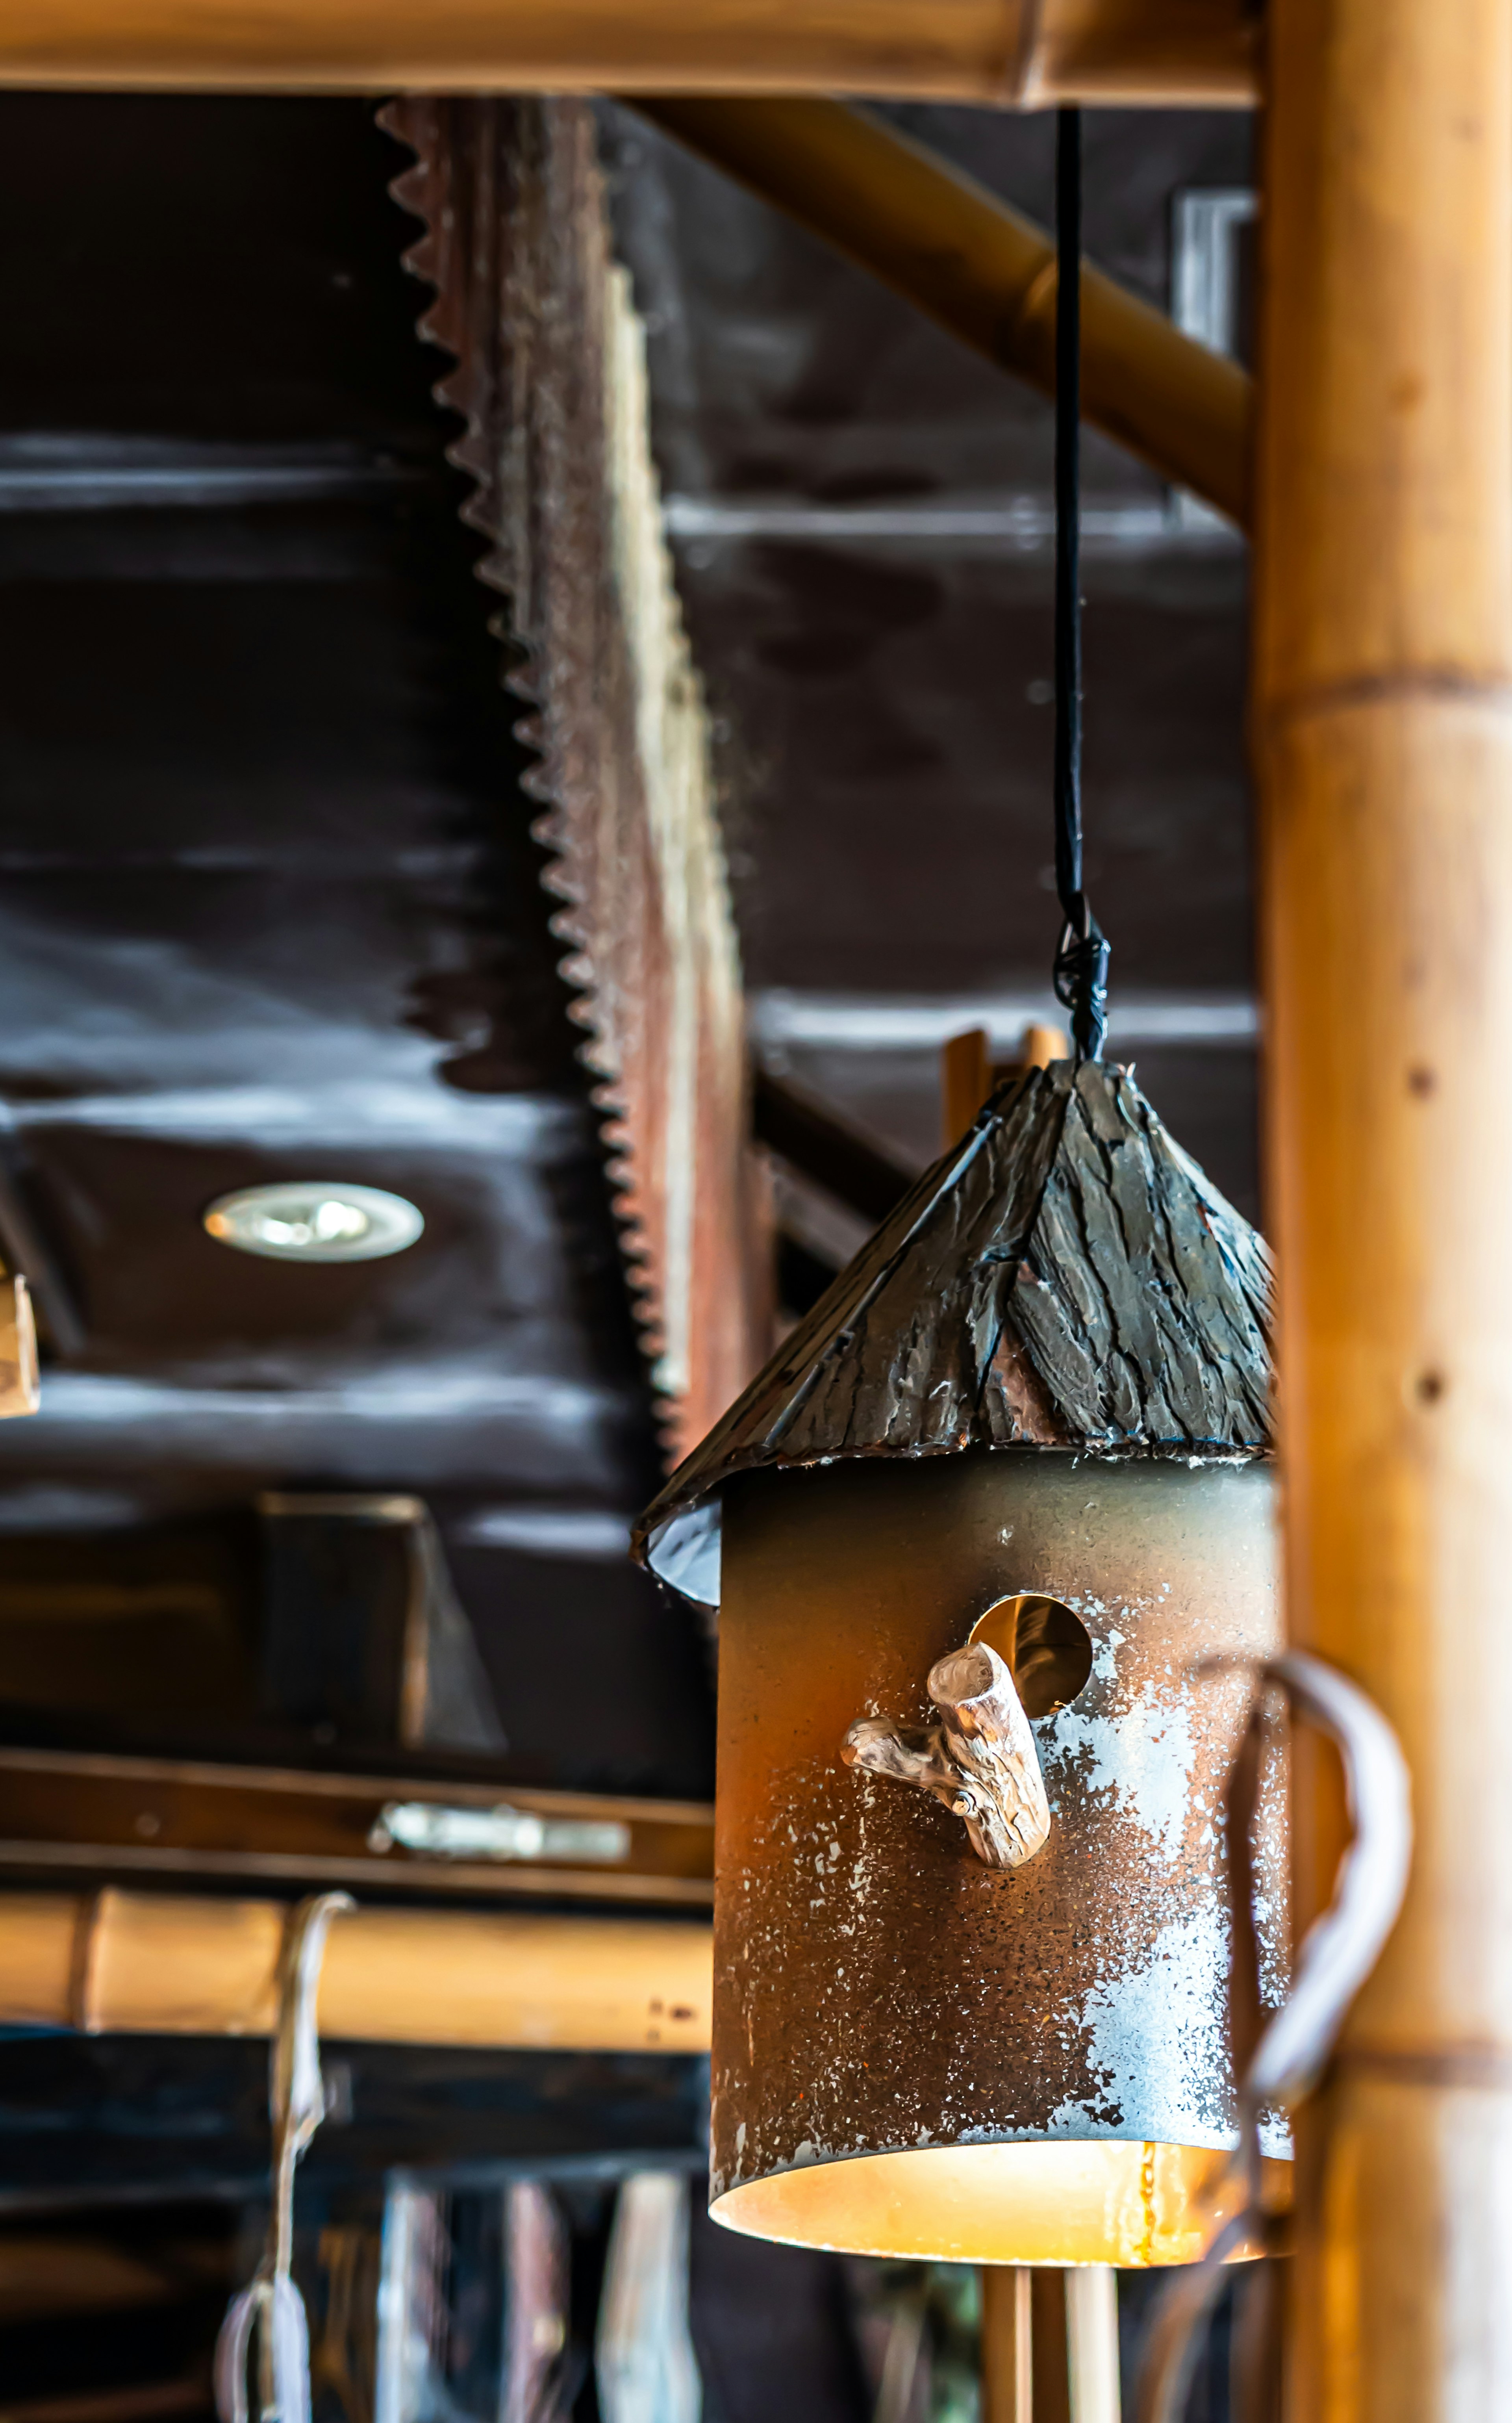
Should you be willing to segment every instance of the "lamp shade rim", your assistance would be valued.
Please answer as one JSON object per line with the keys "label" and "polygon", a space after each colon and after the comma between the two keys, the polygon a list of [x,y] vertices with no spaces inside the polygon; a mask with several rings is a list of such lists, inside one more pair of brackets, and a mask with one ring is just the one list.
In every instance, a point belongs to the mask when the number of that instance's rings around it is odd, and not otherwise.
{"label": "lamp shade rim", "polygon": [[[652,1526],[649,1515],[633,1534],[633,1555],[657,1578],[693,1603],[717,1610],[722,1595],[722,1484],[753,1470],[791,1474],[814,1473],[839,1463],[876,1463],[895,1450],[871,1450],[786,1457],[777,1454],[732,1465],[705,1492],[674,1506]],[[1026,1457],[1098,1465],[1173,1465],[1188,1469],[1221,1469],[1273,1462],[1270,1445],[1245,1446],[1182,1439],[1075,1444],[1047,1444],[981,1440],[914,1451],[914,1461],[929,1461],[971,1452]]]}
{"label": "lamp shade rim", "polygon": [[[791,2245],[870,2257],[1072,2267],[1089,2263],[1156,2269],[1200,2260],[1219,2227],[1243,2202],[1244,2189],[1232,2165],[1233,2142],[1173,2143],[1110,2134],[1097,2137],[996,2136],[950,2145],[876,2148],[790,2165],[732,2184],[711,2196],[711,2218],[736,2232]],[[1268,2204],[1280,2209],[1290,2206],[1291,2156],[1268,2150],[1264,2162]]]}

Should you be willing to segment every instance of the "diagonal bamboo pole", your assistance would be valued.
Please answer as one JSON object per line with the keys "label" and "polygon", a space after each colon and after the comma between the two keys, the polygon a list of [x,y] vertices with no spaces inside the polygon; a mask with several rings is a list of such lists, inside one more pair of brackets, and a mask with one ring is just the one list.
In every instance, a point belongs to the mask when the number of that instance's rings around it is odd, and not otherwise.
{"label": "diagonal bamboo pole", "polygon": [[[1047,395],[1053,394],[1057,280],[1054,239],[950,164],[869,114],[826,99],[691,98],[626,96],[642,114],[863,266],[968,345]],[[1241,526],[1248,521],[1252,383],[1244,369],[1184,335],[1168,319],[1093,267],[1082,274],[1082,402],[1084,418],[1162,474],[1198,494]]]}
{"label": "diagonal bamboo pole", "polygon": [[[1299,2423],[1488,2423],[1512,2407],[1512,1775],[1504,1717],[1512,1697],[1512,1132],[1504,1108],[1512,1020],[1512,0],[1273,0],[1269,28],[1254,708],[1261,784],[1271,1218],[1282,1273],[1281,1380],[1291,1630],[1368,1687],[1397,1729],[1412,1768],[1418,1850],[1404,1916],[1357,2009],[1300,2150],[1293,2411]],[[1296,1792],[1299,1918],[1317,1907],[1336,1839],[1325,1775],[1304,1768]]]}

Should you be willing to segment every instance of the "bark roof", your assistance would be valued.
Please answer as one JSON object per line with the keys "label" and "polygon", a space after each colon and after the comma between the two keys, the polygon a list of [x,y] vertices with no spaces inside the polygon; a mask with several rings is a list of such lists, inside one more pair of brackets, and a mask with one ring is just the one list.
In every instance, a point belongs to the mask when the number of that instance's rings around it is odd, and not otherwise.
{"label": "bark roof", "polygon": [[706,1597],[717,1525],[708,1500],[735,1473],[861,1456],[948,1454],[972,1446],[1178,1458],[1264,1454],[1269,1448],[1271,1265],[1265,1243],[1173,1141],[1126,1069],[1064,1062],[1012,1079],[989,1101],[966,1137],[924,1173],[744,1393],[673,1475],[636,1528],[635,1553],[691,1596]]}

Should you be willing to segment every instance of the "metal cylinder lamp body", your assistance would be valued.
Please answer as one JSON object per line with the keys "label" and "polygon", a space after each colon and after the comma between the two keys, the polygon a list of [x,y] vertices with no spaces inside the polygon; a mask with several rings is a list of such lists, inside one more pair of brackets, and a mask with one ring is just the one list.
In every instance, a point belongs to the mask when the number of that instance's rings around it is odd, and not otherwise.
{"label": "metal cylinder lamp body", "polygon": [[[1226,2015],[1229,1931],[1221,1797],[1249,1699],[1240,1662],[1277,1646],[1262,1246],[1176,1149],[1122,1071],[1062,1066],[1025,1078],[929,1173],[657,1502],[644,1529],[649,1561],[721,1608],[711,2197],[716,2218],[764,2237],[869,2253],[986,2262],[1145,2265],[1194,2260],[1208,2241],[1236,2119]],[[1279,1969],[1285,1921],[1279,1828],[1271,1809],[1261,1931]]]}

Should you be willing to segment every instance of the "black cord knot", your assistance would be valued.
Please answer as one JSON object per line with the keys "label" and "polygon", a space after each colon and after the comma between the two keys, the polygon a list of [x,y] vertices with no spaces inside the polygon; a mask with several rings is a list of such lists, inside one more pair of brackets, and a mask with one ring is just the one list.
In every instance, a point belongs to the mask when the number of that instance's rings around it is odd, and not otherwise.
{"label": "black cord knot", "polygon": [[1056,998],[1070,1014],[1073,1040],[1078,1060],[1097,1062],[1103,1055],[1109,1016],[1108,989],[1110,948],[1083,894],[1077,896],[1077,914],[1068,916],[1062,928],[1052,967],[1052,981]]}

